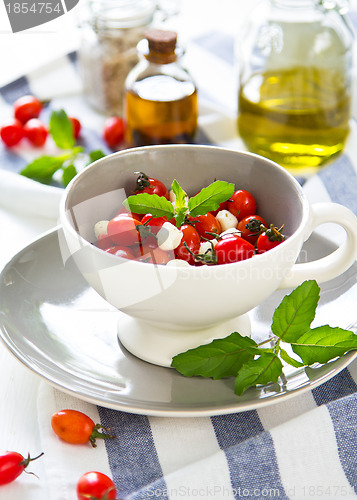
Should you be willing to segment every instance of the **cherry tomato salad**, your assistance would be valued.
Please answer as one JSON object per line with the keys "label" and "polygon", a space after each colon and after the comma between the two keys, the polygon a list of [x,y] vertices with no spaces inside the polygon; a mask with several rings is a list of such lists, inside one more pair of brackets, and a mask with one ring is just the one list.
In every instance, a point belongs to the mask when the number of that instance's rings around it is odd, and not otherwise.
{"label": "cherry tomato salad", "polygon": [[242,189],[236,189],[234,184],[217,180],[190,198],[175,179],[170,190],[159,180],[151,177],[142,172],[137,172],[136,188],[133,195],[128,197],[112,219],[99,221],[94,225],[95,245],[106,252],[128,259],[159,264],[191,266],[224,264],[236,262],[251,258],[257,254],[264,253],[284,241],[283,226],[278,228],[258,214],[258,204],[252,193]]}

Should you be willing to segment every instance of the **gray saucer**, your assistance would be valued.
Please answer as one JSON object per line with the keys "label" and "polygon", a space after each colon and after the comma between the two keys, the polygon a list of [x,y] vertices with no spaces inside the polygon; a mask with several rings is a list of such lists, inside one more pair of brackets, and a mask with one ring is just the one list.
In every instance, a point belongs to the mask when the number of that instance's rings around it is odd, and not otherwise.
{"label": "gray saucer", "polygon": [[[233,393],[234,379],[215,380],[199,378],[185,378],[173,369],[155,366],[138,359],[127,351],[117,342],[117,328],[124,316],[105,302],[83,279],[70,259],[64,266],[60,250],[61,228],[57,228],[38,239],[18,253],[5,267],[0,276],[0,334],[6,346],[22,363],[56,387],[81,399],[103,406],[133,413],[162,416],[181,416],[185,417],[215,415],[250,410],[281,401],[317,386],[335,375],[349,364],[357,355],[356,351],[323,366],[310,367],[305,369],[286,367],[284,380],[279,383],[250,389],[240,398]],[[343,275],[323,285],[316,323],[352,329],[356,317],[354,312],[357,295],[357,265],[355,264]],[[286,292],[277,292],[266,301],[249,313],[252,326],[252,337],[258,341],[268,337],[272,314]],[[317,235],[312,235],[301,253],[301,260],[313,260],[331,252],[334,248],[331,243]]]}

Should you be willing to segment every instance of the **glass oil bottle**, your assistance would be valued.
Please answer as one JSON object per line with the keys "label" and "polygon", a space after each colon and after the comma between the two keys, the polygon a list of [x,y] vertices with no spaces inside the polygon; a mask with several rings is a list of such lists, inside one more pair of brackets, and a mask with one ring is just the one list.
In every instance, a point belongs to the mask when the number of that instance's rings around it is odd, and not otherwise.
{"label": "glass oil bottle", "polygon": [[353,32],[342,10],[341,1],[329,0],[266,0],[251,14],[249,27],[238,46],[240,74],[238,105],[238,132],[249,150],[269,158],[286,167],[293,173],[301,173],[302,169],[311,173],[342,151],[350,130],[351,106],[351,77]]}
{"label": "glass oil bottle", "polygon": [[148,30],[146,38],[139,42],[138,47],[140,61],[136,67],[132,69],[126,80],[126,87],[124,103],[124,115],[126,123],[126,142],[128,147],[161,144],[193,143],[196,131],[198,110],[197,97],[197,89],[188,71],[182,67],[179,60],[183,52],[176,46],[177,36],[175,32],[163,30]]}

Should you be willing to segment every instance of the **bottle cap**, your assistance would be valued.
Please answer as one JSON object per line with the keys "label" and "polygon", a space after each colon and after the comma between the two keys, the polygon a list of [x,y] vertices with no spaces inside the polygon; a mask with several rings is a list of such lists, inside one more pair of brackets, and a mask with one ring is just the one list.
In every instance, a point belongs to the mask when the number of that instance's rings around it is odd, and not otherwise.
{"label": "bottle cap", "polygon": [[174,51],[176,46],[177,38],[177,33],[172,31],[162,30],[157,29],[153,29],[147,31],[145,36],[148,41],[149,50],[158,53],[169,53]]}

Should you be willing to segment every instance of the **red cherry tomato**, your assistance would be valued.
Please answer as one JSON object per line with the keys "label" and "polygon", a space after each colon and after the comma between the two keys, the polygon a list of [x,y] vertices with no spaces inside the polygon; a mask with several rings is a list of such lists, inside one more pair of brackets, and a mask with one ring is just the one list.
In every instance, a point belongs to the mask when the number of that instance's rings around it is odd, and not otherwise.
{"label": "red cherry tomato", "polygon": [[14,108],[14,117],[19,120],[23,125],[28,121],[33,118],[38,118],[43,107],[43,105],[41,101],[35,97],[31,95],[23,96],[16,100],[13,106]]}
{"label": "red cherry tomato", "polygon": [[102,473],[94,471],[85,473],[81,476],[77,484],[77,494],[78,500],[87,500],[90,498],[97,500],[101,500],[105,498],[107,500],[116,500],[116,490],[114,482],[109,477]]}
{"label": "red cherry tomato", "polygon": [[188,217],[201,237],[209,239],[213,239],[215,237],[214,234],[208,234],[210,233],[214,233],[218,235],[221,231],[221,226],[219,222],[216,218],[212,213],[208,212],[207,214],[194,217]]}
{"label": "red cherry tomato", "polygon": [[260,254],[265,252],[277,246],[283,242],[285,238],[281,232],[282,228],[278,229],[271,225],[269,229],[266,229],[258,238],[256,244],[257,252]]}
{"label": "red cherry tomato", "polygon": [[24,136],[24,131],[21,123],[18,119],[14,119],[1,127],[0,134],[2,140],[7,147],[11,147],[17,145],[21,140]]}
{"label": "red cherry tomato", "polygon": [[171,260],[175,258],[174,251],[165,251],[158,247],[154,248],[149,245],[144,244],[141,248],[141,255],[137,260],[148,263],[161,264],[165,265]]}
{"label": "red cherry tomato", "polygon": [[215,246],[215,253],[217,260],[217,264],[226,264],[240,261],[245,260],[252,257],[255,253],[255,249],[253,245],[242,238],[234,234],[230,234],[218,241],[218,242]]}
{"label": "red cherry tomato", "polygon": [[258,215],[249,215],[243,219],[239,222],[237,228],[241,233],[241,237],[254,245],[258,238],[261,232],[261,225],[265,226],[267,225],[264,219]]}
{"label": "red cherry tomato", "polygon": [[16,479],[24,471],[31,461],[33,461],[43,455],[43,452],[38,456],[34,458],[30,458],[29,454],[27,458],[16,452],[8,451],[0,454],[0,485],[8,484]]}
{"label": "red cherry tomato", "polygon": [[[200,245],[200,238],[198,233],[194,227],[190,225],[182,225],[180,229],[182,231],[183,235],[182,239],[179,245],[174,251],[176,259],[181,259],[186,261],[193,266],[195,264],[195,260],[193,256],[190,252],[194,254],[198,254]],[[185,247],[184,242],[188,246],[189,250]]]}
{"label": "red cherry tomato", "polygon": [[140,221],[143,217],[144,214],[138,214],[131,212],[123,206],[117,211],[116,215],[125,214],[130,215],[137,220],[139,220]]}
{"label": "red cherry tomato", "polygon": [[142,225],[141,221],[137,220],[129,214],[122,213],[122,214],[116,216],[110,220],[108,224],[107,231],[108,235],[115,244],[121,246],[131,246],[140,243],[140,234],[136,227]]}
{"label": "red cherry tomato", "polygon": [[165,222],[167,222],[167,218],[165,217],[154,217],[150,214],[146,214],[141,220],[142,224],[148,226],[153,234],[157,234],[158,232]]}
{"label": "red cherry tomato", "polygon": [[110,237],[106,234],[99,234],[97,238],[96,246],[101,249],[104,250],[108,249],[108,248],[113,246],[114,244]]}
{"label": "red cherry tomato", "polygon": [[48,135],[48,131],[46,126],[40,120],[36,118],[31,118],[24,126],[24,133],[27,138],[34,146],[38,147],[42,147],[45,143]]}
{"label": "red cherry tomato", "polygon": [[70,122],[71,120],[73,131],[73,135],[76,140],[79,136],[81,129],[81,125],[80,121],[76,118],[72,117],[69,117]]}
{"label": "red cherry tomato", "polygon": [[104,250],[108,253],[115,255],[119,257],[128,259],[133,260],[136,258],[131,248],[128,247],[118,246],[115,245],[105,249]]}
{"label": "red cherry tomato", "polygon": [[254,215],[256,212],[256,203],[255,199],[251,193],[245,190],[236,190],[228,201],[228,209],[232,214],[236,216],[239,221],[248,216],[249,215]]}
{"label": "red cherry tomato", "polygon": [[120,117],[114,116],[108,118],[105,122],[103,135],[104,139],[110,148],[114,149],[114,148],[122,143],[124,138],[124,132],[125,128],[123,119]]}
{"label": "red cherry tomato", "polygon": [[165,185],[160,181],[156,179],[149,177],[144,173],[140,172],[140,174],[137,179],[135,193],[141,193],[156,194],[159,196],[163,196],[169,200],[169,193]]}
{"label": "red cherry tomato", "polygon": [[51,426],[56,435],[64,441],[73,444],[84,444],[90,442],[94,448],[96,439],[97,438],[107,439],[115,437],[99,431],[99,429],[105,429],[99,424],[95,424],[92,419],[83,413],[76,410],[67,409],[56,412],[51,419]]}

